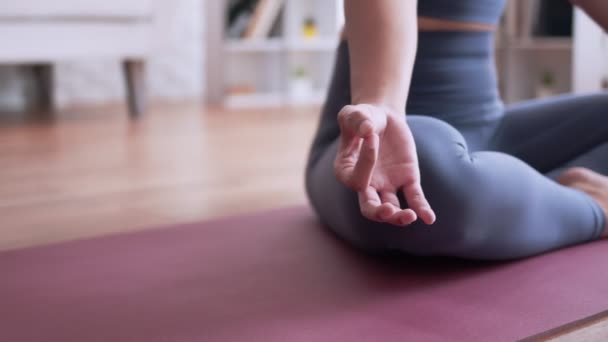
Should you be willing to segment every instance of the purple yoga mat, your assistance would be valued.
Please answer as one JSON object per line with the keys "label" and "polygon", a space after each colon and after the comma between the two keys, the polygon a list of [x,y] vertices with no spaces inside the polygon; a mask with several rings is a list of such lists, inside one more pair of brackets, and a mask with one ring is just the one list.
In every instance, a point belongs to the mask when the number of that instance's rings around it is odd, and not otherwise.
{"label": "purple yoga mat", "polygon": [[597,242],[518,262],[492,263],[419,259],[392,261],[366,256],[351,249],[320,228],[309,209],[294,208],[252,215],[184,225],[163,229],[0,253],[0,341],[394,341],[513,341],[608,309],[608,273],[605,266],[608,259],[608,242]]}

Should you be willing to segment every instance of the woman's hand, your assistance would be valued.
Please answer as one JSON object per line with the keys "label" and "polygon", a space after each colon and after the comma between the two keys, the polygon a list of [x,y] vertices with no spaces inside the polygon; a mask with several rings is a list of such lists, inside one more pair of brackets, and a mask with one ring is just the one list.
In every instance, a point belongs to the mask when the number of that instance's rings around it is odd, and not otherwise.
{"label": "woman's hand", "polygon": [[[341,132],[340,143],[334,165],[335,173],[339,181],[358,192],[359,203],[362,214],[370,220],[404,226],[410,224],[420,217],[427,225],[435,222],[435,215],[424,195],[420,183],[420,175],[414,139],[402,113],[394,112],[381,106],[366,104],[346,105],[338,115]],[[409,207],[402,210],[397,196],[398,191],[402,191]]]}

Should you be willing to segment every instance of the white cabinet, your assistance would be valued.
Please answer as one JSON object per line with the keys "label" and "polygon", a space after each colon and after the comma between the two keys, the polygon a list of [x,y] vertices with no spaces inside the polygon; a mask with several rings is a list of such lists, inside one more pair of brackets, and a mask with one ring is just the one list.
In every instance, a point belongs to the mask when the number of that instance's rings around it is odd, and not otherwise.
{"label": "white cabinet", "polygon": [[153,15],[153,8],[154,4],[152,0],[103,1],[79,0],[20,0],[18,1],[4,1],[0,3],[0,17],[26,18],[63,17],[116,18],[134,18],[149,17]]}
{"label": "white cabinet", "polygon": [[[113,58],[123,63],[127,86],[130,114],[135,115],[143,111],[143,70],[146,57],[153,48],[156,30],[156,18],[159,10],[157,0],[116,0],[94,1],[70,0],[20,0],[0,2],[0,39],[3,45],[0,51],[0,64],[34,64],[41,68],[41,74],[51,75],[50,69],[53,62],[103,57]],[[40,82],[48,81],[48,77],[43,77]],[[53,82],[46,82],[49,87]]]}

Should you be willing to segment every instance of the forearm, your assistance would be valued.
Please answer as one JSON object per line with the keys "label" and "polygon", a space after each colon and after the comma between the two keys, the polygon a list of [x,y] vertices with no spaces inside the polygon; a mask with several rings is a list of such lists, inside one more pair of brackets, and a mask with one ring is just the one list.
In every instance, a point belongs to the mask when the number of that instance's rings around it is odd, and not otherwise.
{"label": "forearm", "polygon": [[369,103],[389,107],[395,111],[404,112],[416,53],[418,32],[416,12],[417,1],[411,0],[345,0],[346,31],[349,47],[350,59],[352,104]]}
{"label": "forearm", "polygon": [[608,32],[608,1],[604,0],[570,0],[573,4],[579,7],[583,10],[599,25],[606,31]]}

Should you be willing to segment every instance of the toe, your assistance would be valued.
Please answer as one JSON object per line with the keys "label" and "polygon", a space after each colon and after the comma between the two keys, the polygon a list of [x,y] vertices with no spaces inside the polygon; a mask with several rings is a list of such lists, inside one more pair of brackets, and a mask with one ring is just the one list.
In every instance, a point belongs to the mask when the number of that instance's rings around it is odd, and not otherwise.
{"label": "toe", "polygon": [[571,185],[577,183],[587,182],[592,180],[594,177],[594,172],[588,169],[581,167],[572,167],[563,172],[557,179],[558,182],[563,185]]}

